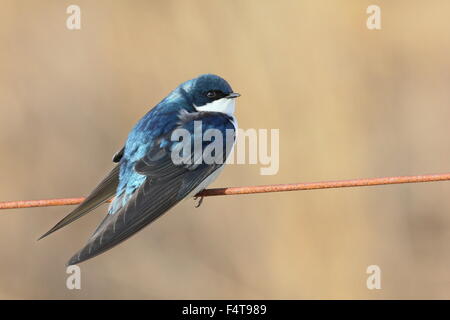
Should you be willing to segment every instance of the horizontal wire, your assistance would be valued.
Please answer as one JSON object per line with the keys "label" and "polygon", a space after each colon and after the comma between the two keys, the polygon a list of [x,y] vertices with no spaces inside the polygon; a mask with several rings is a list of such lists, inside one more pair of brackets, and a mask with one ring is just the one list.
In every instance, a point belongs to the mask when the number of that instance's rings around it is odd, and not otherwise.
{"label": "horizontal wire", "polygon": [[[400,176],[377,178],[344,180],[302,183],[268,185],[220,188],[206,189],[196,195],[198,197],[202,197],[228,195],[237,195],[293,191],[337,188],[371,186],[396,184],[413,183],[444,181],[450,180],[450,173],[444,173],[442,174],[416,175],[414,176]],[[64,198],[56,199],[34,200],[12,201],[0,202],[0,209],[8,209],[23,208],[57,206],[80,204],[85,198],[82,197],[78,198]]]}

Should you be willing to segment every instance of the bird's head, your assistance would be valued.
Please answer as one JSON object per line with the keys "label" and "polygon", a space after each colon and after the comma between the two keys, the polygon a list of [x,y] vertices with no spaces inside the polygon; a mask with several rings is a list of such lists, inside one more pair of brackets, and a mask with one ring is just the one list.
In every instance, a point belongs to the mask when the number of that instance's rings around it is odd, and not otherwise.
{"label": "bird's head", "polygon": [[184,90],[185,94],[189,96],[189,100],[196,111],[201,111],[220,112],[232,116],[235,109],[235,99],[241,95],[237,93],[234,93],[231,87],[226,80],[216,75],[210,74],[205,74],[186,82],[180,87]]}

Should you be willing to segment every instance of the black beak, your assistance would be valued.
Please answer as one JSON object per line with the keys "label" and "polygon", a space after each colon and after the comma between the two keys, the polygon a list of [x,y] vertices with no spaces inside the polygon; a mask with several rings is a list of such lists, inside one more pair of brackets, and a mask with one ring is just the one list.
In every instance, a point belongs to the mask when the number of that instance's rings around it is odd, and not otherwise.
{"label": "black beak", "polygon": [[225,97],[225,98],[232,99],[239,97],[240,97],[240,94],[238,93],[231,93],[226,96]]}

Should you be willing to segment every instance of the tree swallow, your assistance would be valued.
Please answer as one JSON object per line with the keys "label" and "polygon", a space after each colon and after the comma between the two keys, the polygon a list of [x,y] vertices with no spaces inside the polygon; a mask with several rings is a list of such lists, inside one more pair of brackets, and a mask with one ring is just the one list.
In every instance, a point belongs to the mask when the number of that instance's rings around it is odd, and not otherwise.
{"label": "tree swallow", "polygon": [[[40,238],[41,239],[83,216],[114,196],[107,215],[90,238],[85,246],[69,260],[68,265],[76,264],[100,254],[120,243],[145,227],[188,196],[193,196],[205,188],[217,177],[224,165],[234,143],[237,125],[234,115],[235,107],[235,98],[239,97],[239,93],[234,93],[228,82],[216,75],[206,74],[181,84],[142,118],[130,132],[124,147],[114,155],[113,160],[117,164],[112,170],[78,207],[71,212]],[[213,143],[215,147],[211,154],[215,161],[203,161],[202,156],[207,149],[211,150]],[[204,137],[208,130],[214,133],[208,138]]]}

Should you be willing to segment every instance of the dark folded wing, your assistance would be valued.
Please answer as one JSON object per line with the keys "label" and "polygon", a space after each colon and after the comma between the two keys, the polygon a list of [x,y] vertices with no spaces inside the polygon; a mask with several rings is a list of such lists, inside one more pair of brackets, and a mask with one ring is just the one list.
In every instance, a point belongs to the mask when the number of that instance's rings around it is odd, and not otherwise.
{"label": "dark folded wing", "polygon": [[209,167],[189,172],[185,175],[178,175],[170,179],[155,182],[148,178],[119,211],[113,214],[108,214],[90,239],[86,246],[70,259],[68,265],[76,264],[83,261],[91,258],[111,248],[133,235],[159,217],[182,200],[192,191],[217,168]]}
{"label": "dark folded wing", "polygon": [[[161,148],[159,143],[149,150],[145,156],[135,164],[134,170],[140,174],[145,175],[146,179],[134,192],[122,207],[112,214],[108,214],[89,240],[85,247],[72,257],[67,264],[71,265],[79,263],[95,256],[113,247],[131,236],[155,220],[191,193],[206,179],[215,171],[222,166],[223,162],[218,164],[214,163],[210,164],[203,163],[196,165],[188,164],[175,164],[171,157],[171,151],[174,143],[164,141],[165,148]],[[224,118],[221,124],[217,119],[218,115],[209,115],[214,117],[214,128],[226,129],[235,128],[228,118]],[[223,144],[223,149],[220,153],[224,160],[230,149]],[[210,143],[202,141],[203,146]],[[195,158],[192,153],[191,159]],[[207,124],[207,119],[203,119]]]}
{"label": "dark folded wing", "polygon": [[45,237],[76,220],[99,206],[103,203],[110,199],[115,193],[119,182],[119,173],[120,165],[116,165],[111,171],[93,191],[86,198],[82,203],[60,221],[52,228],[43,235],[37,240],[39,240]]}

